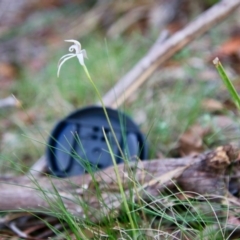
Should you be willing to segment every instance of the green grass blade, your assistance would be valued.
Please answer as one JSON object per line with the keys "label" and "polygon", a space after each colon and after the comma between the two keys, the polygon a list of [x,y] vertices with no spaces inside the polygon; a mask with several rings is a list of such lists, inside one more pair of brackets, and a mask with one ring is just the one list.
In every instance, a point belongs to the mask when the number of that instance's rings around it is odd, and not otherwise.
{"label": "green grass blade", "polygon": [[216,57],[213,61],[213,63],[215,66],[226,87],[230,94],[238,109],[240,109],[240,98],[236,90],[231,81],[228,77],[219,59],[219,58]]}

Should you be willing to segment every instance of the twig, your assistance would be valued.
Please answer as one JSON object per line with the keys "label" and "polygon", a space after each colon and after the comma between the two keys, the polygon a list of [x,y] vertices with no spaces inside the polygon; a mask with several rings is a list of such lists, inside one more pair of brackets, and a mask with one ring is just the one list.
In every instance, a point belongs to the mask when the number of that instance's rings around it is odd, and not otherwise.
{"label": "twig", "polygon": [[173,36],[163,43],[158,45],[155,49],[155,51],[150,51],[123,77],[116,84],[103,98],[104,103],[108,106],[117,108],[119,106],[127,99],[131,96],[131,94],[149,78],[159,66],[192,41],[210,29],[216,24],[223,20],[233,12],[240,4],[240,0],[224,0],[214,5],[212,8],[211,8],[203,13],[195,20],[188,25],[183,29],[173,35]]}
{"label": "twig", "polygon": [[84,14],[80,15],[78,19],[75,19],[72,25],[68,26],[68,30],[66,30],[65,36],[72,36],[72,37],[76,36],[77,38],[85,36],[95,29],[98,25],[102,17],[106,12],[109,7],[111,2],[103,2],[103,4],[100,0],[93,8]]}
{"label": "twig", "polygon": [[145,5],[146,6],[141,6],[131,10],[125,14],[119,19],[110,26],[107,32],[107,36],[111,38],[117,37],[121,35],[127,28],[138,21],[142,18],[144,18],[144,13],[149,6]]}

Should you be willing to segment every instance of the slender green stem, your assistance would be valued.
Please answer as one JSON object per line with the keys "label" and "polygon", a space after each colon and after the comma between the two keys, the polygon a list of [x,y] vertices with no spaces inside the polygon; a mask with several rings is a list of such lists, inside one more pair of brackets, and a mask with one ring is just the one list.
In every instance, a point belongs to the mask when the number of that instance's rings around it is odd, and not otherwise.
{"label": "slender green stem", "polygon": [[[114,166],[114,169],[116,174],[119,187],[121,195],[123,200],[124,206],[126,210],[129,221],[132,228],[133,229],[134,239],[136,239],[135,233],[134,228],[135,230],[135,225],[132,217],[130,211],[124,191],[119,173],[115,157],[113,153],[110,145],[104,130],[103,128],[103,133],[107,143]],[[84,65],[83,67],[86,74],[90,82],[94,88],[94,89],[96,92],[102,106],[107,120],[112,133],[115,141],[121,154],[124,159],[125,157],[123,153],[119,144],[113,128],[110,120],[105,106],[100,93],[99,93],[98,89],[92,79],[90,75],[86,66]]]}
{"label": "slender green stem", "polygon": [[103,133],[109,150],[114,166],[115,173],[116,175],[119,188],[122,198],[124,206],[126,210],[130,223],[131,226],[133,231],[134,237],[135,235],[134,239],[136,239],[135,233],[134,228],[135,230],[135,225],[132,217],[130,211],[127,201],[127,200],[123,187],[121,179],[119,173],[118,168],[114,154],[111,148],[110,144],[108,140],[105,132],[103,128]]}
{"label": "slender green stem", "polygon": [[90,82],[94,88],[95,92],[96,92],[102,106],[108,123],[112,133],[115,141],[122,157],[123,157],[123,159],[125,158],[124,154],[119,144],[113,128],[110,120],[105,106],[100,93],[94,82],[91,77],[86,66],[84,64],[83,66],[84,70]]}
{"label": "slender green stem", "polygon": [[238,109],[240,109],[240,98],[236,90],[231,81],[228,77],[219,59],[217,58],[216,57],[213,61],[213,63],[215,66],[219,74],[228,90],[230,94]]}

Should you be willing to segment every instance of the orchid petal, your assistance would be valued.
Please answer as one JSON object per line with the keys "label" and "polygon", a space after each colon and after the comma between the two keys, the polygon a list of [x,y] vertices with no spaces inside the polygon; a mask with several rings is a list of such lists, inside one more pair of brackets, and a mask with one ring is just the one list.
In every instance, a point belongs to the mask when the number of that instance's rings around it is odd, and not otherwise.
{"label": "orchid petal", "polygon": [[75,50],[75,53],[78,54],[82,51],[81,50],[79,46],[77,45],[72,45],[69,47],[69,51],[72,52]]}
{"label": "orchid petal", "polygon": [[81,45],[80,42],[79,42],[75,40],[64,40],[67,42],[71,42],[75,44],[69,47],[69,51],[72,52],[75,50],[77,55],[79,52],[80,54],[81,49]]}
{"label": "orchid petal", "polygon": [[68,60],[76,56],[74,53],[73,56],[66,57],[63,61],[62,59],[62,62],[59,64],[58,69],[57,76],[59,77],[60,70],[63,64]]}
{"label": "orchid petal", "polygon": [[79,41],[74,40],[70,39],[72,40],[65,40],[65,42],[70,42],[74,43],[74,45],[80,46],[79,47],[81,51],[81,45]]}
{"label": "orchid petal", "polygon": [[59,60],[58,65],[59,68],[59,65],[62,65],[62,62],[65,61],[66,58],[67,60],[71,58],[76,57],[76,54],[72,54],[71,56],[66,57],[63,59]]}
{"label": "orchid petal", "polygon": [[70,56],[76,56],[76,54],[73,53],[67,54],[61,57],[58,62],[58,67],[61,61],[62,60],[67,57]]}

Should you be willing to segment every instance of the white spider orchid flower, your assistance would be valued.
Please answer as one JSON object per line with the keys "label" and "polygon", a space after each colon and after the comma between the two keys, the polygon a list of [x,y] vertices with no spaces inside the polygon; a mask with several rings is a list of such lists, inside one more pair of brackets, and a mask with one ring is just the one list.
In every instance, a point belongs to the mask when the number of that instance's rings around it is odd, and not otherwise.
{"label": "white spider orchid flower", "polygon": [[71,53],[67,54],[60,58],[58,65],[58,69],[57,76],[59,77],[60,70],[63,64],[68,60],[74,57],[77,57],[79,61],[79,63],[83,66],[85,66],[84,62],[84,58],[87,58],[87,54],[85,49],[81,49],[81,43],[75,40],[66,40],[64,41],[68,42],[75,43],[69,47],[69,51],[71,52],[75,51],[75,53]]}

